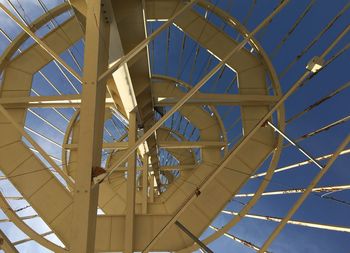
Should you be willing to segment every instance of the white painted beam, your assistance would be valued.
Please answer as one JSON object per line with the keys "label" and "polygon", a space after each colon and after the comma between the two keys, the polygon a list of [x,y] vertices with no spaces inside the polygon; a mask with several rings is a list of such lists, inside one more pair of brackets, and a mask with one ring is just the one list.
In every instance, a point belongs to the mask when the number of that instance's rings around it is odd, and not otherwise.
{"label": "white painted beam", "polygon": [[[185,103],[188,105],[246,105],[269,105],[275,103],[280,98],[276,96],[262,95],[248,95],[240,94],[242,95],[226,94],[208,94],[200,93],[195,95]],[[154,97],[154,106],[171,106],[177,103],[181,99],[177,97],[159,97]]]}
{"label": "white painted beam", "polygon": [[[341,232],[350,233],[350,227],[346,227],[331,225],[316,223],[308,222],[293,220],[289,220],[288,219],[287,224],[297,225],[301,226],[314,228],[326,230]],[[269,221],[271,221],[280,223],[282,220],[282,218],[278,217],[269,216],[252,214],[247,214],[243,217]],[[224,210],[223,209],[222,213],[234,215],[238,215],[238,213],[236,212]]]}
{"label": "white painted beam", "polygon": [[[7,108],[17,108],[42,107],[46,108],[47,107],[61,108],[80,107],[81,103],[81,95],[63,95],[61,96],[35,96],[27,97],[5,98],[0,98],[0,104]],[[106,98],[106,107],[110,107],[114,106],[113,99],[111,98]]]}
{"label": "white painted beam", "polygon": [[195,142],[189,141],[159,141],[158,144],[160,148],[173,149],[182,149],[201,148],[218,148],[223,147],[226,145],[225,142],[207,141],[193,141]]}
{"label": "white painted beam", "polygon": [[[350,185],[341,185],[337,186],[327,186],[314,188],[313,187],[312,192],[335,192],[339,191],[348,190],[350,189]],[[298,189],[289,189],[285,190],[275,191],[266,192],[262,193],[262,196],[272,196],[276,195],[293,194],[303,193],[306,189],[304,188],[300,188]],[[251,197],[255,195],[255,193],[241,193],[243,194],[238,194],[234,196],[236,197]]]}
{"label": "white painted beam", "polygon": [[[293,169],[301,167],[308,164],[312,163],[312,160],[307,160],[305,161],[304,161],[289,165],[281,167],[277,169],[276,169],[274,173],[277,173]],[[316,158],[315,159],[315,160],[320,161],[322,160],[331,158],[334,154],[328,154],[326,155],[320,156]],[[266,175],[266,172],[264,172],[251,176],[252,179],[255,178],[261,177]],[[340,155],[350,154],[350,149],[345,149],[338,155],[342,156]]]}
{"label": "white painted beam", "polygon": [[[174,141],[159,141],[158,144],[160,148],[171,149],[181,149],[202,148],[217,148],[224,147],[226,144],[223,142],[209,141],[199,141],[195,142],[187,141],[182,142]],[[103,144],[103,149],[116,149],[121,150],[126,149],[131,145],[127,142],[120,142],[116,141],[118,142],[104,143]],[[64,143],[63,148],[68,149],[76,149],[78,148],[78,144],[74,143],[72,144],[65,144]]]}
{"label": "white painted beam", "polygon": [[[231,239],[232,240],[244,245],[245,246],[246,246],[256,251],[258,251],[260,248],[252,243],[237,237],[229,233],[224,233],[224,237],[225,236]],[[212,226],[208,226],[215,231],[219,231],[219,228],[215,227],[211,225]]]}

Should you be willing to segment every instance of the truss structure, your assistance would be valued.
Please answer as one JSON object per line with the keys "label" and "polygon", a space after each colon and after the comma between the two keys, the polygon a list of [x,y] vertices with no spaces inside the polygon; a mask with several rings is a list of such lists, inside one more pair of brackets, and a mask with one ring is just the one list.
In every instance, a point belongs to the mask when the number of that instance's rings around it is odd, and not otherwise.
{"label": "truss structure", "polygon": [[[349,56],[349,2],[341,0],[335,4],[313,0],[303,2],[287,0],[263,3],[259,1],[205,0],[72,0],[68,1],[20,0],[2,0],[0,4],[1,57],[0,62],[0,208],[0,249],[7,253],[28,252],[179,252],[285,252],[287,247],[292,252],[320,252],[316,246],[310,250],[310,244],[322,244],[323,252],[336,252],[347,249],[350,230],[347,214],[350,203],[348,162],[349,146],[349,75],[344,63]],[[330,237],[322,243],[317,237]]]}

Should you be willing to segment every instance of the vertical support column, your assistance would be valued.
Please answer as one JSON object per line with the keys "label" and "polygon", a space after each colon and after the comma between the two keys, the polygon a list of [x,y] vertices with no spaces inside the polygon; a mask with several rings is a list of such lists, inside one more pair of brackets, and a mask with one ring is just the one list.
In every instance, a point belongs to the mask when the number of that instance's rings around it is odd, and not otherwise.
{"label": "vertical support column", "polygon": [[147,212],[148,193],[148,157],[150,157],[146,154],[145,154],[143,159],[142,184],[142,214],[146,214]]}
{"label": "vertical support column", "polygon": [[108,36],[108,27],[101,20],[101,7],[100,0],[87,0],[85,46],[85,54],[83,80],[82,100],[80,110],[80,126],[78,150],[78,161],[77,170],[75,176],[75,185],[73,203],[72,232],[70,247],[70,252],[79,253],[91,253],[95,252],[95,239],[97,208],[99,187],[96,185],[92,188],[92,173],[94,167],[99,167],[101,162],[101,154],[102,146],[105,105],[106,87],[105,83],[97,83],[98,75],[107,68],[106,52],[101,41],[103,36]]}
{"label": "vertical support column", "polygon": [[[125,232],[125,248],[124,253],[133,253],[134,231],[135,204],[136,179],[136,154],[137,150],[135,150],[133,154],[129,156],[128,161],[127,188],[126,209]],[[129,146],[135,145],[137,138],[137,119],[136,112],[132,111],[129,115],[129,129],[128,138]]]}
{"label": "vertical support column", "polygon": [[154,201],[154,183],[155,179],[154,172],[150,172],[152,173],[150,177],[150,202],[153,203]]}

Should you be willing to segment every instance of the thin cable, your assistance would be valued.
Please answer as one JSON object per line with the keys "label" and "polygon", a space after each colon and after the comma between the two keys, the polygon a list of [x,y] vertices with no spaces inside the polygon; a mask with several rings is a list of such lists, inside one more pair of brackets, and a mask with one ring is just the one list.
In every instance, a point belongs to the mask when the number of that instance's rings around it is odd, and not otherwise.
{"label": "thin cable", "polygon": [[309,12],[313,6],[315,4],[316,0],[310,0],[308,4],[304,10],[293,25],[292,27],[283,38],[280,42],[275,48],[271,54],[271,59],[275,58],[275,57],[281,48],[292,34],[302,21],[304,18]]}
{"label": "thin cable", "polygon": [[[292,188],[291,186],[284,183],[281,183],[275,180],[273,182],[273,179],[267,179],[264,177],[258,177],[258,179],[262,181],[266,181],[272,184],[285,188]],[[339,202],[337,203],[347,204],[346,201],[340,200],[341,199],[336,199],[332,197],[326,198],[328,197],[322,197],[322,195],[315,192],[311,192],[311,194],[320,198],[324,199]],[[224,169],[230,170],[246,176],[250,177],[253,176],[249,173],[236,169],[224,166]],[[220,165],[218,164],[213,162],[205,161],[203,159],[202,163],[211,167],[216,167]],[[246,206],[244,205],[248,204],[241,201],[239,201],[233,198],[231,201],[236,202],[240,204]]]}
{"label": "thin cable", "polygon": [[306,108],[302,111],[292,116],[287,120],[286,121],[287,124],[297,119],[306,113],[317,107],[328,100],[332,98],[338,94],[342,91],[350,87],[350,82],[347,82],[340,87],[333,91],[327,95],[323,97]]}
{"label": "thin cable", "polygon": [[[261,41],[263,36],[264,36],[267,31],[267,28],[269,24],[272,24],[270,23],[274,20],[271,19],[266,25],[265,27],[261,29],[260,33],[256,36],[257,39]],[[279,4],[272,10],[274,11],[286,0],[280,0]]]}
{"label": "thin cable", "polygon": [[[350,115],[331,123],[327,125],[309,133],[305,134],[298,138],[293,141],[296,143],[300,142],[308,138],[329,130],[332,128],[340,125],[347,122],[349,119],[350,121]],[[291,145],[291,144],[287,144],[282,147],[285,148],[292,146]]]}
{"label": "thin cable", "polygon": [[350,115],[343,118],[325,126],[318,129],[314,131],[303,135],[295,140],[295,142],[299,142],[313,136],[325,131],[329,130],[334,127],[337,126],[342,125],[340,124],[346,123],[349,119],[350,121]]}
{"label": "thin cable", "polygon": [[306,54],[320,39],[334,24],[350,7],[350,2],[344,6],[341,10],[327,25],[303,50],[297,55],[295,59],[286,66],[279,75],[279,78],[283,78],[296,62]]}

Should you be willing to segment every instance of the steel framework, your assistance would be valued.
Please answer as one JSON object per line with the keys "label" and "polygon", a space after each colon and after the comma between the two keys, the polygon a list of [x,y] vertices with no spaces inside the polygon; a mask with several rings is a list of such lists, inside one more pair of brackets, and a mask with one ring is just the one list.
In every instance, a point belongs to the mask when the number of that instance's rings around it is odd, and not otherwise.
{"label": "steel framework", "polygon": [[[21,252],[30,241],[52,252],[195,252],[228,252],[227,247],[214,244],[229,239],[233,250],[246,249],[262,252],[278,252],[279,248],[273,243],[289,244],[278,236],[290,225],[348,235],[350,225],[309,220],[317,210],[303,209],[309,216],[293,219],[314,195],[317,200],[329,203],[328,213],[339,218],[350,204],[345,195],[350,188],[349,183],[328,175],[341,159],[348,159],[350,135],[347,123],[349,116],[342,103],[349,98],[347,82],[325,94],[315,88],[310,100],[302,97],[310,91],[305,88],[319,73],[344,74],[339,66],[330,69],[350,47],[348,43],[341,49],[350,29],[349,18],[339,29],[332,26],[347,13],[350,3],[344,4],[311,42],[296,56],[291,52],[279,60],[287,67],[282,70],[275,58],[288,50],[287,42],[313,12],[316,1],[309,1],[288,32],[269,54],[264,48],[271,40],[264,41],[266,36],[287,26],[283,19],[296,2],[285,0],[276,2],[267,15],[259,13],[259,2],[253,0],[244,19],[233,17],[231,7],[233,1],[181,0],[131,0],[127,1],[97,0],[69,0],[54,6],[42,0],[16,1],[5,0],[0,3],[0,41],[8,44],[1,50],[0,67],[0,207],[3,213],[0,224],[13,224],[28,237],[13,239],[5,226],[0,228],[0,249],[7,253]],[[300,120],[316,112],[315,108],[339,98],[335,108],[325,109],[325,115],[336,110],[337,120],[330,116],[322,123],[306,121],[313,127],[302,128]],[[265,225],[251,237],[239,232],[241,227],[250,229],[248,222],[259,221],[278,223],[272,228]],[[279,207],[278,198],[283,198],[283,211],[270,210],[271,214],[252,214],[250,210],[269,210],[267,206]],[[333,131],[325,142],[313,139],[326,131]],[[309,131],[298,138],[290,127]],[[318,42],[332,29],[336,30],[325,43]],[[320,155],[315,155],[316,146],[325,146]],[[29,2],[34,3],[33,14],[29,10]],[[332,205],[341,206],[338,215]],[[321,44],[320,49],[312,51],[313,46]],[[294,64],[300,67],[291,74]],[[304,55],[311,58],[302,63]],[[286,161],[291,164],[278,167]],[[296,176],[292,181],[289,172]],[[297,157],[307,157],[302,162]]]}

